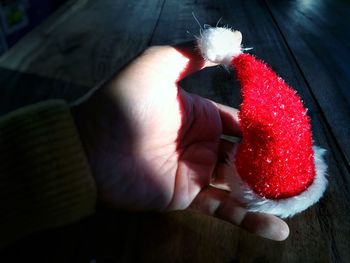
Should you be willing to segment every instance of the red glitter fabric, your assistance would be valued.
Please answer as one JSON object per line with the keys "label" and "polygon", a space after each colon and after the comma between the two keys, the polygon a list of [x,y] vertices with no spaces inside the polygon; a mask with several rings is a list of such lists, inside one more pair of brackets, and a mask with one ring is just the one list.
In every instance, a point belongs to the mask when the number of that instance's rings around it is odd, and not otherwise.
{"label": "red glitter fabric", "polygon": [[310,120],[300,98],[296,95],[295,91],[291,88],[265,64],[250,54],[242,54],[232,60],[232,64],[236,71],[237,77],[240,82],[243,101],[240,108],[239,118],[243,136],[242,142],[238,148],[235,162],[237,170],[241,178],[248,183],[254,192],[263,197],[270,199],[277,199],[286,198],[300,194],[312,183],[315,176],[315,168],[313,154]]}

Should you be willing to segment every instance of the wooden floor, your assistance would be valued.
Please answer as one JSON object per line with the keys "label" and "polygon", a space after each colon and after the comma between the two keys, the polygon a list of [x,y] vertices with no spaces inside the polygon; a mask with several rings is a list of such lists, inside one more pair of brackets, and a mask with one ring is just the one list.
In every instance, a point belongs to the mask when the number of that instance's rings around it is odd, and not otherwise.
{"label": "wooden floor", "polygon": [[[49,98],[75,99],[106,77],[119,69],[149,45],[170,44],[191,40],[200,30],[192,15],[193,11],[201,23],[213,25],[221,18],[220,25],[228,25],[243,32],[245,47],[255,47],[251,52],[266,61],[290,84],[296,88],[308,108],[312,121],[315,143],[328,150],[327,161],[329,165],[329,187],[324,197],[317,205],[288,221],[291,231],[290,239],[279,243],[258,238],[224,222],[191,212],[176,212],[162,215],[150,213],[138,214],[128,214],[100,209],[96,215],[77,224],[35,235],[24,240],[4,251],[0,258],[15,260],[19,258],[36,262],[228,262],[350,262],[350,85],[350,2],[345,0],[298,0],[293,1],[227,0],[79,0],[70,1],[39,27],[28,35],[0,59],[0,114],[4,114],[21,106]],[[240,101],[238,88],[233,75],[219,67],[202,71],[183,81],[182,86],[187,90],[231,106],[238,107]]]}

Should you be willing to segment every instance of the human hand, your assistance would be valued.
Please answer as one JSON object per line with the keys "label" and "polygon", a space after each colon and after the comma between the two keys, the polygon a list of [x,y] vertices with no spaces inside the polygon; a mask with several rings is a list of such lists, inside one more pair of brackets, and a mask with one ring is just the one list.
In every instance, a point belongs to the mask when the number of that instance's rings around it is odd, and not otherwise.
{"label": "human hand", "polygon": [[264,237],[276,240],[284,240],[290,234],[287,224],[275,216],[248,212],[233,199],[227,190],[226,178],[234,173],[227,162],[227,158],[234,148],[234,144],[220,139],[221,134],[240,136],[238,124],[237,110],[187,92],[178,87],[178,81],[189,74],[211,65],[190,47],[182,46],[175,47],[165,46],[150,48],[94,93],[86,100],[73,107],[72,111],[97,184],[100,199],[112,207],[136,210],[176,210],[190,208],[218,217]]}

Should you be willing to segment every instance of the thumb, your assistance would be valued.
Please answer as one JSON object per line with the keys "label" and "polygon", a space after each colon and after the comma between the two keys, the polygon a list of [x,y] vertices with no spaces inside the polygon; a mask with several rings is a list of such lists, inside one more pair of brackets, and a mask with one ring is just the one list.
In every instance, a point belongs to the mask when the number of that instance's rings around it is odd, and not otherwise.
{"label": "thumb", "polygon": [[147,79],[150,83],[159,81],[160,79],[166,83],[175,84],[179,81],[187,76],[208,66],[213,66],[217,64],[204,60],[194,42],[185,43],[173,46],[154,46],[147,49],[127,67],[119,75],[119,77],[128,76],[136,72],[140,75],[147,76]]}

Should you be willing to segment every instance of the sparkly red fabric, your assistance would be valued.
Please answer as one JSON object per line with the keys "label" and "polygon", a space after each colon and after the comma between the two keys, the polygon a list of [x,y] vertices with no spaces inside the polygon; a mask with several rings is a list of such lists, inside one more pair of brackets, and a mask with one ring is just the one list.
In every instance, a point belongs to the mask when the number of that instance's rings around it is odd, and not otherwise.
{"label": "sparkly red fabric", "polygon": [[306,189],[313,181],[315,174],[315,168],[313,156],[311,127],[309,118],[301,100],[293,89],[288,86],[276,73],[260,60],[249,54],[242,54],[232,60],[232,64],[236,71],[237,77],[240,82],[243,101],[240,108],[239,118],[243,136],[242,142],[238,148],[235,162],[237,170],[241,178],[248,183],[254,192],[263,197],[270,199],[277,199],[286,198],[297,195]]}

